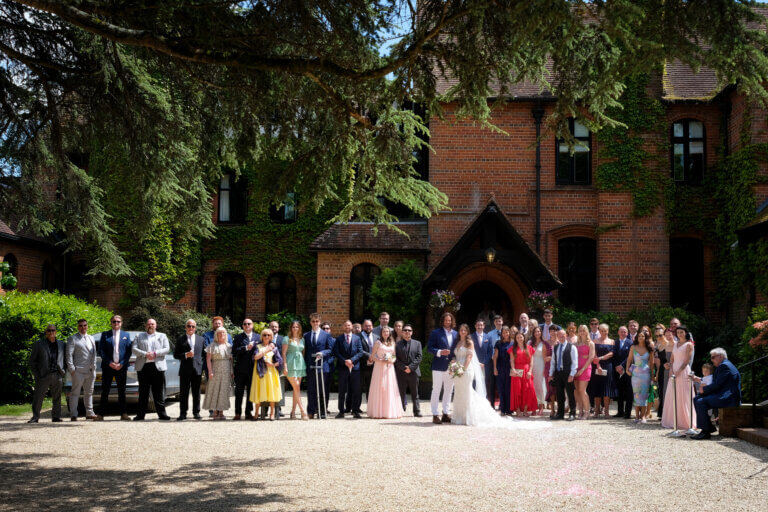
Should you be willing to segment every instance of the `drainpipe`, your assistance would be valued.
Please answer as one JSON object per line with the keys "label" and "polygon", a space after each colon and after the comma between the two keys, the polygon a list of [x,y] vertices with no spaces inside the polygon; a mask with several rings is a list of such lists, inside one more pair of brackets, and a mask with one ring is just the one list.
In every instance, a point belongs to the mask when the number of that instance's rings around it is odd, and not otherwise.
{"label": "drainpipe", "polygon": [[535,121],[536,135],[536,156],[535,160],[536,182],[536,213],[535,242],[536,250],[540,255],[541,227],[541,144],[540,140],[541,130],[541,123],[544,112],[540,102],[538,102],[532,112]]}

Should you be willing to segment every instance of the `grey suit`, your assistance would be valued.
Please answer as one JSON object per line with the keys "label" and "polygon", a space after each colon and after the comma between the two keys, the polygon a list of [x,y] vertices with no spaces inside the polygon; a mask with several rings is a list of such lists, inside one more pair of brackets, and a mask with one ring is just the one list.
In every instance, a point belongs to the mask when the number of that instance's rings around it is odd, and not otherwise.
{"label": "grey suit", "polygon": [[61,401],[62,379],[65,374],[65,356],[66,346],[64,341],[56,339],[57,351],[56,371],[51,371],[51,363],[49,346],[51,343],[45,337],[41,337],[33,343],[29,360],[32,372],[35,379],[35,384],[32,407],[33,411],[32,420],[38,421],[44,397],[50,388],[52,400],[52,419],[59,419],[61,415]]}
{"label": "grey suit", "polygon": [[[135,364],[139,382],[139,396],[138,409],[136,418],[143,419],[145,415],[149,396],[149,392],[151,388],[155,409],[159,418],[166,419],[164,392],[165,388],[165,372],[167,368],[165,357],[170,351],[169,341],[164,333],[156,332],[151,336],[145,332],[141,332],[135,339],[132,350],[136,357]],[[147,353],[155,352],[156,358],[152,361],[147,361]]]}
{"label": "grey suit", "polygon": [[67,367],[72,379],[72,386],[69,398],[70,417],[74,418],[78,417],[78,404],[81,388],[83,393],[83,400],[86,411],[86,417],[94,417],[93,402],[93,393],[96,370],[96,357],[97,349],[95,341],[92,336],[87,334],[83,335],[78,333],[68,337],[66,351],[67,355],[66,359]]}

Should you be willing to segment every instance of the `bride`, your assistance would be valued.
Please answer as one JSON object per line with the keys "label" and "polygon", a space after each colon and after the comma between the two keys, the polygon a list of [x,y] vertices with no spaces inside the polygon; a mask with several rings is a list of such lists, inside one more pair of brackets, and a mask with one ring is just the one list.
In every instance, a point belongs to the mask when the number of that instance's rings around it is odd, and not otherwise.
{"label": "bride", "polygon": [[483,372],[477,359],[468,324],[462,324],[459,328],[459,338],[454,347],[455,360],[464,368],[464,374],[459,377],[453,377],[454,383],[454,395],[453,414],[451,422],[455,424],[483,427],[494,427],[514,429],[535,429],[550,425],[546,422],[516,421],[508,417],[500,417],[487,400]]}

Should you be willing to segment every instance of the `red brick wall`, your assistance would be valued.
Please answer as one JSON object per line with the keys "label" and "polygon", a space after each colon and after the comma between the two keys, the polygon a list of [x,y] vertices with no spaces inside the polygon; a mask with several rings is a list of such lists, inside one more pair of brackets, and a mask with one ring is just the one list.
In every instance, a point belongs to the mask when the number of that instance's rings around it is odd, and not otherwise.
{"label": "red brick wall", "polygon": [[418,262],[423,261],[423,256],[417,254],[385,253],[328,252],[318,254],[317,273],[317,310],[322,316],[324,320],[330,322],[334,327],[334,332],[338,331],[336,327],[349,318],[350,308],[350,274],[354,266],[363,263],[371,263],[383,268],[396,266],[408,259],[414,259]]}
{"label": "red brick wall", "polygon": [[[50,269],[49,273],[58,270],[58,259],[54,252],[32,247],[12,241],[0,240],[0,261],[2,261],[6,255],[11,254],[15,256],[18,263],[15,277],[17,278],[17,289],[24,292],[33,291],[38,291],[42,289],[43,266],[47,261]],[[53,275],[49,278],[53,280]]]}

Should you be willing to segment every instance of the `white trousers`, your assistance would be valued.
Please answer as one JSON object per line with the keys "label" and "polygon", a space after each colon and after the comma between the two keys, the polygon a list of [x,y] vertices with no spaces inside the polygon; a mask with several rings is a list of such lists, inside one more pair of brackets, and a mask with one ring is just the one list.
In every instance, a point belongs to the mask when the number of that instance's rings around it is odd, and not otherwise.
{"label": "white trousers", "polygon": [[443,414],[449,414],[449,409],[454,385],[453,380],[450,376],[447,371],[432,371],[432,377],[433,383],[431,397],[431,403],[432,415],[435,416],[439,415],[439,397],[441,389],[443,390],[442,411]]}
{"label": "white trousers", "polygon": [[76,371],[72,377],[72,383],[69,406],[70,408],[70,417],[78,417],[78,400],[82,387],[83,395],[83,400],[86,411],[86,416],[94,416],[93,403],[93,394],[95,377],[95,373],[90,371],[83,373]]}

